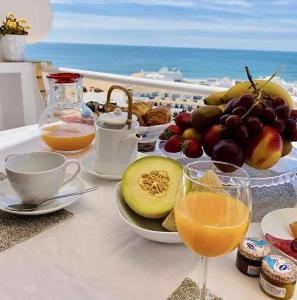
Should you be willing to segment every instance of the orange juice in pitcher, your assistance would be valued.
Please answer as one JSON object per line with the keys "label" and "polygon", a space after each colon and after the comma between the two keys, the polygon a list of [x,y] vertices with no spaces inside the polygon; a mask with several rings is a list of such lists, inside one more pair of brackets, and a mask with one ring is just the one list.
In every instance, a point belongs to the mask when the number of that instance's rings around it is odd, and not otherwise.
{"label": "orange juice in pitcher", "polygon": [[57,124],[48,125],[41,128],[41,136],[43,141],[50,147],[56,150],[61,151],[74,151],[86,148],[90,144],[94,138],[95,133],[94,132],[94,127],[90,125],[86,124],[78,123],[55,123]]}
{"label": "orange juice in pitcher", "polygon": [[42,140],[51,148],[58,151],[67,152],[74,152],[79,151],[87,147],[92,141],[95,135],[95,119],[92,111],[84,104],[82,94],[82,77],[80,74],[72,73],[59,73],[48,75],[49,91],[47,101],[47,105],[40,118],[39,125]]}

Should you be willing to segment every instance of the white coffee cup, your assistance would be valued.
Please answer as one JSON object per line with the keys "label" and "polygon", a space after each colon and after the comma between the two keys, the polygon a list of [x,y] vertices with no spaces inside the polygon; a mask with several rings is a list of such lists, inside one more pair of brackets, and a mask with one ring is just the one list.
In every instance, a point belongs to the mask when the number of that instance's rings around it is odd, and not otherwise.
{"label": "white coffee cup", "polygon": [[[37,204],[43,200],[54,196],[58,193],[62,186],[74,179],[80,171],[80,163],[74,159],[66,160],[65,156],[61,154],[53,152],[30,152],[32,153],[17,154],[8,156],[5,160],[5,168],[8,179],[13,189],[24,203]],[[76,170],[70,178],[65,179],[66,169],[71,164],[76,165]]]}

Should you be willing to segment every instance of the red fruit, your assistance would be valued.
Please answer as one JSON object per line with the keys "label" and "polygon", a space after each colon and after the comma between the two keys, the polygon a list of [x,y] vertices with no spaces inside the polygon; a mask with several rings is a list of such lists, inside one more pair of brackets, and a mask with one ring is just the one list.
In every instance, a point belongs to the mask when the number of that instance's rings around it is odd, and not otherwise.
{"label": "red fruit", "polygon": [[297,109],[292,109],[290,113],[290,117],[296,120],[297,120]]}
{"label": "red fruit", "polygon": [[185,155],[190,158],[198,158],[202,156],[203,152],[201,145],[197,140],[189,139],[188,139],[184,141],[182,145],[182,150]]}
{"label": "red fruit", "polygon": [[182,134],[182,130],[179,126],[175,125],[172,125],[168,126],[165,130],[163,134],[164,138],[168,140],[170,138],[173,136],[177,135],[181,135]]}
{"label": "red fruit", "polygon": [[223,126],[219,124],[220,125],[214,125],[207,130],[203,138],[203,147],[206,154],[211,157],[214,146],[221,140],[221,135],[223,127]]}
{"label": "red fruit", "polygon": [[159,139],[163,141],[166,140],[167,140],[165,136],[164,137],[164,133],[162,133],[159,137]]}
{"label": "red fruit", "polygon": [[231,115],[226,119],[225,124],[226,122],[226,127],[230,129],[234,129],[238,128],[241,124],[241,120],[240,116],[236,115]]}
{"label": "red fruit", "polygon": [[292,131],[291,136],[290,138],[292,139],[290,140],[296,142],[297,140],[297,128],[296,128]]}
{"label": "red fruit", "polygon": [[175,118],[175,121],[178,126],[184,130],[188,128],[192,127],[191,118],[191,114],[186,112],[181,112],[183,113],[179,113]]}
{"label": "red fruit", "polygon": [[[244,154],[239,144],[238,144],[232,140],[223,140],[218,143],[217,143],[213,149],[213,152],[211,158],[212,160],[224,162],[232,164],[240,167],[243,165],[245,158],[244,159]],[[234,171],[233,167],[224,167],[222,164],[221,166],[217,165],[221,170],[225,169],[225,171]]]}
{"label": "red fruit", "polygon": [[164,147],[164,150],[168,152],[174,153],[179,152],[182,150],[182,141],[180,137],[181,136],[173,136],[167,141]]}

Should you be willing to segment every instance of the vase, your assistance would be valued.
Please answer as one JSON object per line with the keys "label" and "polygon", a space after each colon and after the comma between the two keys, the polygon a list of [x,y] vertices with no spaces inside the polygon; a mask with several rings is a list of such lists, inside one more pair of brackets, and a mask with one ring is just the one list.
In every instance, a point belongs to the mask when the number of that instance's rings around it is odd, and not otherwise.
{"label": "vase", "polygon": [[6,35],[2,35],[0,41],[1,48],[2,52],[2,57],[4,61],[13,61],[15,62],[24,61],[24,54],[26,42],[26,38],[25,35],[16,35],[8,34]]}

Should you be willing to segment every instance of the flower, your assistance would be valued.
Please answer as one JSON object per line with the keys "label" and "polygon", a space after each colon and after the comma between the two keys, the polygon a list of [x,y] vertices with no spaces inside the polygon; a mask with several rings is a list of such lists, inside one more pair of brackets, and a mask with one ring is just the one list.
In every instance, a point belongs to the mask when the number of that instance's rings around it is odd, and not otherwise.
{"label": "flower", "polygon": [[18,19],[16,18],[14,13],[9,13],[6,17],[6,19],[2,24],[0,27],[0,34],[5,35],[5,34],[22,35],[26,35],[28,34],[28,30],[32,27],[28,24],[26,19],[22,18]]}
{"label": "flower", "polygon": [[23,18],[18,19],[18,23],[19,22],[24,24],[27,23],[27,20]]}
{"label": "flower", "polygon": [[15,21],[10,21],[10,20],[6,22],[7,27],[14,29],[18,26],[17,25]]}

